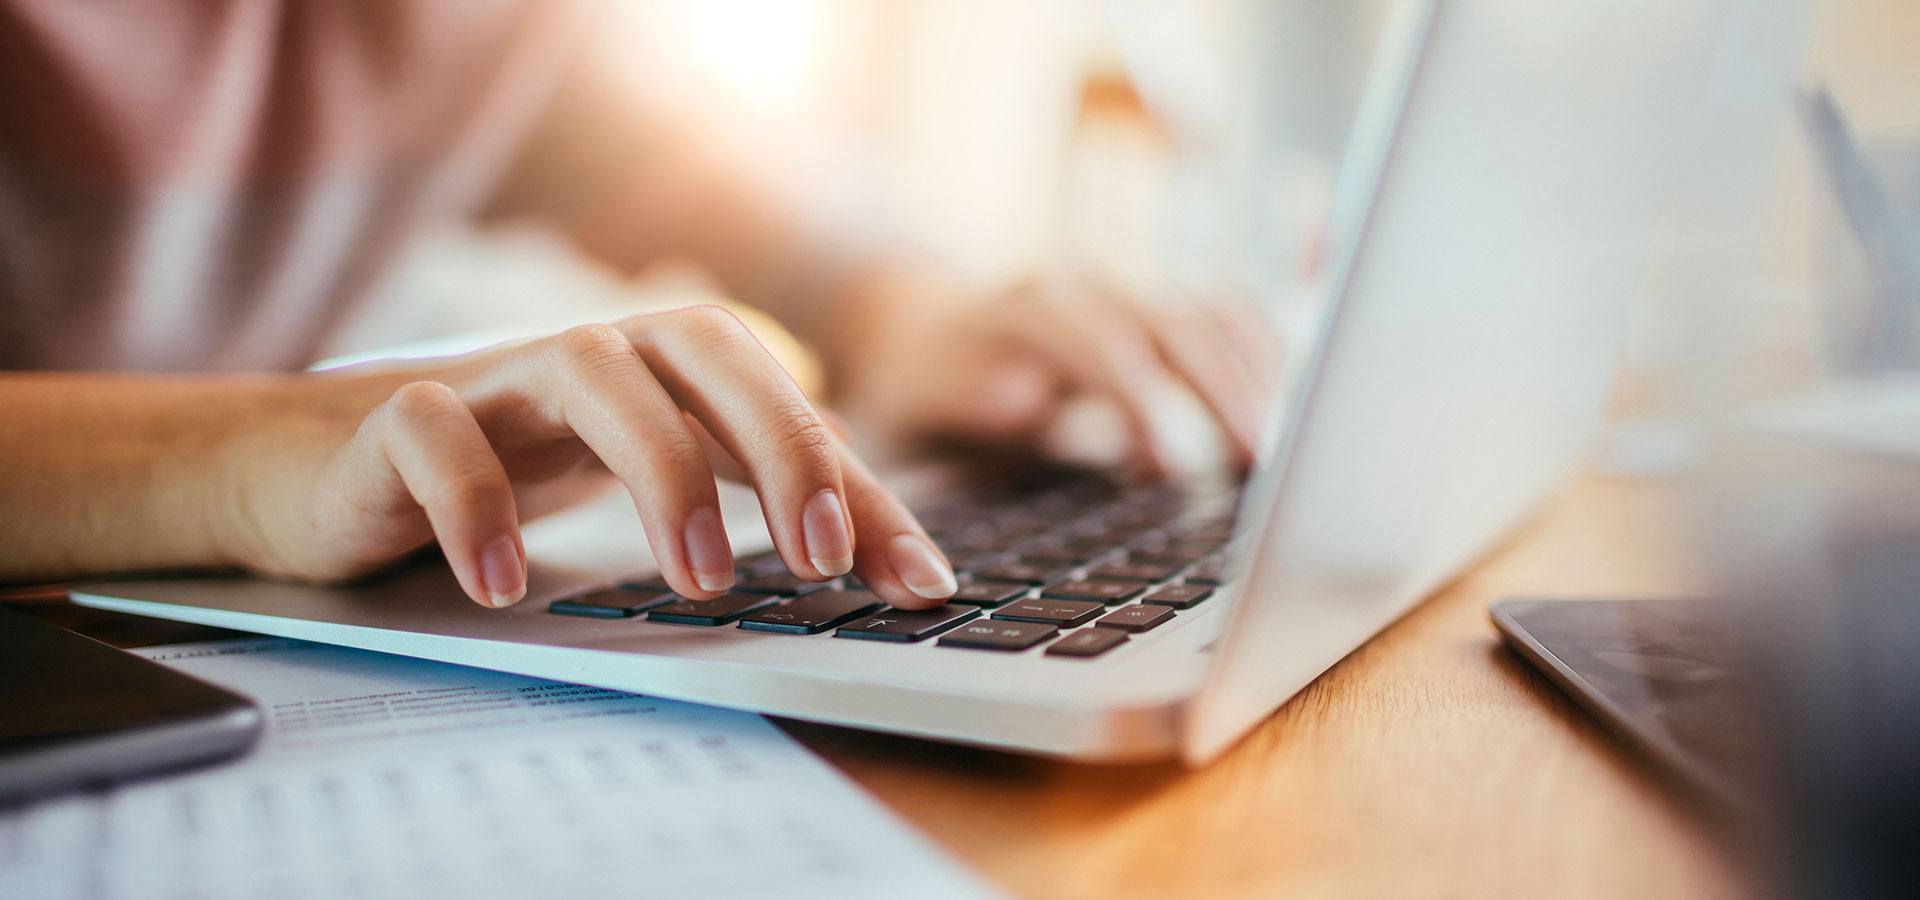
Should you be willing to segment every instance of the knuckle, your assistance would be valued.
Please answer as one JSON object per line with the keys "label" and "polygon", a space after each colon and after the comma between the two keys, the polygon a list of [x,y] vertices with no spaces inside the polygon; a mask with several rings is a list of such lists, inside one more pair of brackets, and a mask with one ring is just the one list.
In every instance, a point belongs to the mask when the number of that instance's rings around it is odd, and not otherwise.
{"label": "knuckle", "polygon": [[699,441],[687,433],[672,433],[659,436],[650,442],[652,454],[662,468],[675,475],[684,476],[688,473],[705,472],[709,468],[705,451]]}
{"label": "knuckle", "polygon": [[569,328],[556,337],[556,348],[564,365],[577,370],[594,371],[622,363],[631,356],[631,344],[623,332],[614,326],[606,323],[594,323]]}
{"label": "knuckle", "polygon": [[766,424],[767,432],[777,444],[777,449],[784,457],[805,465],[819,466],[832,460],[833,440],[818,414],[809,404],[796,398],[775,405],[768,414]]}
{"label": "knuckle", "polygon": [[460,509],[468,511],[496,503],[511,491],[511,486],[499,470],[475,466],[452,474],[447,481],[448,500]]}
{"label": "knuckle", "polygon": [[674,330],[685,340],[697,346],[717,346],[740,340],[749,334],[745,325],[733,312],[715,304],[701,304],[687,307],[664,314]]}
{"label": "knuckle", "polygon": [[433,468],[437,470],[424,485],[415,486],[416,499],[424,506],[440,508],[462,516],[494,506],[512,492],[511,484],[504,471],[487,456],[460,454],[454,457],[439,460]]}
{"label": "knuckle", "polygon": [[454,390],[446,384],[430,381],[416,381],[399,386],[389,398],[387,408],[393,416],[410,421],[431,421],[450,415],[464,408],[464,404]]}

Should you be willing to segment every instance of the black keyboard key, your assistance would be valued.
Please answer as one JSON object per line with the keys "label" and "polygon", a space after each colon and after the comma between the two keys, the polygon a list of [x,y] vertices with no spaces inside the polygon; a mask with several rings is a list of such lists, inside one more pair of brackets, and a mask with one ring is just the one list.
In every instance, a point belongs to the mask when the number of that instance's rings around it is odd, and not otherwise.
{"label": "black keyboard key", "polygon": [[1182,565],[1197,562],[1215,554],[1219,548],[1218,543],[1181,540],[1155,545],[1149,544],[1135,548],[1131,560]]}
{"label": "black keyboard key", "polygon": [[1088,557],[1059,548],[1044,547],[1024,551],[1019,559],[1027,565],[1062,570],[1069,569],[1084,564]]}
{"label": "black keyboard key", "polygon": [[1073,515],[1083,505],[1066,493],[1056,490],[1034,496],[1026,503],[1028,507],[1044,517],[1055,518]]}
{"label": "black keyboard key", "polygon": [[947,604],[928,610],[912,611],[889,608],[855,620],[835,631],[835,637],[900,642],[915,642],[932,636],[979,616],[979,608],[965,605]]}
{"label": "black keyboard key", "polygon": [[1122,603],[1135,597],[1144,591],[1145,586],[1138,582],[1129,581],[1088,579],[1064,582],[1043,591],[1042,597],[1053,599],[1094,601],[1105,604]]}
{"label": "black keyboard key", "polygon": [[1020,621],[1054,625],[1064,628],[1073,628],[1090,621],[1104,611],[1104,604],[1100,602],[1050,599],[1029,599],[1015,602],[995,611],[992,618],[1010,621]]}
{"label": "black keyboard key", "polygon": [[1097,656],[1129,640],[1127,633],[1116,629],[1093,628],[1069,633],[1048,647],[1045,655],[1084,658]]}
{"label": "black keyboard key", "polygon": [[996,550],[1002,547],[1004,540],[1000,534],[989,526],[982,525],[942,532],[935,537],[935,542],[945,551],[958,553]]}
{"label": "black keyboard key", "polygon": [[1163,605],[1177,609],[1188,609],[1207,599],[1214,592],[1211,587],[1198,584],[1181,584],[1167,586],[1155,591],[1142,599],[1143,604]]}
{"label": "black keyboard key", "polygon": [[986,582],[976,582],[961,586],[947,602],[990,608],[997,607],[1024,596],[1028,589],[1026,586]]}
{"label": "black keyboard key", "polygon": [[1089,570],[1088,577],[1153,582],[1164,581],[1179,573],[1179,565],[1138,561],[1131,561],[1122,563],[1111,563]]}
{"label": "black keyboard key", "polygon": [[966,573],[999,565],[1011,561],[1014,554],[1002,551],[963,551],[951,554],[947,557],[956,573]]}
{"label": "black keyboard key", "polygon": [[1060,525],[1047,526],[1042,524],[1050,533],[1059,533],[1082,539],[1098,539],[1107,535],[1110,530],[1109,524],[1097,518],[1087,518]]}
{"label": "black keyboard key", "polygon": [[1094,623],[1096,628],[1110,628],[1135,633],[1146,632],[1175,617],[1174,609],[1166,605],[1148,604],[1139,604],[1123,607],[1111,613]]}
{"label": "black keyboard key", "polygon": [[988,518],[991,525],[1002,538],[1044,528],[1049,524],[1040,514],[1021,508],[1009,508],[988,513]]}
{"label": "black keyboard key", "polygon": [[675,590],[656,574],[655,576],[621,582],[618,586],[623,589],[654,594],[669,593]]}
{"label": "black keyboard key", "polygon": [[747,557],[736,561],[735,569],[741,579],[749,579],[779,574],[787,571],[786,564],[776,551],[769,551]]}
{"label": "black keyboard key", "polygon": [[1144,532],[1161,528],[1172,513],[1170,509],[1162,508],[1138,507],[1118,509],[1106,514],[1105,518],[1111,529],[1110,533],[1137,536]]}
{"label": "black keyboard key", "polygon": [[1059,546],[1059,550],[1075,555],[1084,560],[1091,561],[1100,560],[1119,555],[1125,549],[1120,541],[1107,539],[1095,539],[1070,542]]}
{"label": "black keyboard key", "polygon": [[1030,564],[1022,561],[990,567],[974,573],[976,580],[1015,583],[1042,586],[1064,579],[1069,573],[1070,567],[1044,564]]}
{"label": "black keyboard key", "polygon": [[668,623],[711,627],[727,624],[760,607],[776,602],[776,598],[762,595],[730,593],[712,600],[696,601],[677,598],[672,602],[652,609],[648,614],[648,620]]}
{"label": "black keyboard key", "polygon": [[830,588],[830,583],[809,581],[787,572],[781,572],[743,581],[735,586],[734,591],[746,593],[779,596],[799,596]]}
{"label": "black keyboard key", "polygon": [[583,596],[554,601],[549,606],[549,612],[557,614],[601,618],[626,618],[634,616],[651,607],[661,605],[675,599],[671,594],[654,591],[642,591],[618,588],[593,592]]}
{"label": "black keyboard key", "polygon": [[938,641],[939,645],[1006,651],[1017,651],[1027,649],[1057,634],[1057,626],[1024,622],[983,620],[966,623],[946,633]]}
{"label": "black keyboard key", "polygon": [[1130,549],[1137,551],[1146,551],[1166,547],[1171,539],[1164,531],[1153,528],[1144,528],[1129,537],[1125,545]]}
{"label": "black keyboard key", "polygon": [[874,611],[883,605],[873,594],[861,591],[832,590],[814,593],[782,605],[763,609],[742,619],[738,627],[744,630],[796,634],[818,634],[856,617]]}

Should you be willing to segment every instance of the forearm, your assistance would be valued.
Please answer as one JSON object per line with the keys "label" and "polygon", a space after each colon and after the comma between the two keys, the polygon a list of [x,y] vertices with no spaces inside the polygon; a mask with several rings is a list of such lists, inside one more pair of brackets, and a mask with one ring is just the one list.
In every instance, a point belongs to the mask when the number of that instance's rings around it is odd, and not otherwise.
{"label": "forearm", "polygon": [[271,416],[283,419],[302,406],[295,395],[304,376],[244,376],[197,378],[50,373],[0,375],[0,534],[7,550],[0,554],[0,583],[51,581],[92,574],[157,569],[236,566],[235,525],[246,514],[234,489],[237,451],[250,427]]}

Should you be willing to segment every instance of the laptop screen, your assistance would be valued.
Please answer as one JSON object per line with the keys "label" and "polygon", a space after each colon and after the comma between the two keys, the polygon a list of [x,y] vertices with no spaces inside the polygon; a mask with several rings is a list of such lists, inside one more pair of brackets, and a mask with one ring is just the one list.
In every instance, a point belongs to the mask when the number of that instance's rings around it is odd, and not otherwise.
{"label": "laptop screen", "polygon": [[1597,427],[1633,300],[1675,202],[1728,158],[1718,143],[1754,111],[1724,100],[1720,61],[1746,58],[1737,10],[1666,4],[1601,4],[1553,0],[1518,5],[1438,0],[1389,4],[1328,206],[1327,302],[1311,329],[1298,393],[1284,419],[1270,427],[1261,469],[1243,509],[1246,557],[1233,615],[1188,735],[1188,758],[1204,758],[1493,547],[1568,474]]}

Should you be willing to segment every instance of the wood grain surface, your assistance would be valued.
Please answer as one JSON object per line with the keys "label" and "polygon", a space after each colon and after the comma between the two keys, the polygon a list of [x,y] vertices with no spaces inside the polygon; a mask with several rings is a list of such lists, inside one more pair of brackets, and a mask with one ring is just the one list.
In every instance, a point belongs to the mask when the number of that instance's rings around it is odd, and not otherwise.
{"label": "wood grain surface", "polygon": [[1102,769],[796,723],[786,727],[951,851],[1010,893],[1024,897],[1720,897],[1746,893],[1732,863],[1717,850],[1705,827],[1672,790],[1501,645],[1487,615],[1488,604],[1505,596],[1683,596],[1692,587],[1671,490],[1655,482],[1590,477],[1574,481],[1495,554],[1331,670],[1215,764],[1193,772],[1174,766]]}

